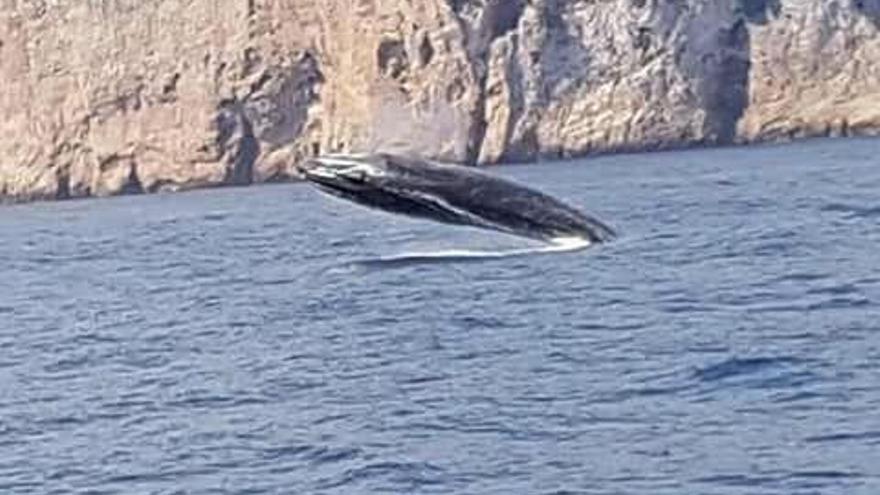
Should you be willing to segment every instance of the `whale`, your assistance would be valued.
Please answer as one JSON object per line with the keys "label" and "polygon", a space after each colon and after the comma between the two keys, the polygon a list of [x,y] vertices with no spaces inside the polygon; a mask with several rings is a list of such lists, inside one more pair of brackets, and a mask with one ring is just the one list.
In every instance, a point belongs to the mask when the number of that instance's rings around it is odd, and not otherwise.
{"label": "whale", "polygon": [[604,243],[616,236],[612,228],[595,218],[547,194],[505,178],[485,172],[474,167],[386,153],[364,153],[360,154],[331,154],[319,156],[302,161],[296,167],[301,177],[325,193],[374,209],[449,224],[480,228],[550,243],[578,239],[591,243]]}

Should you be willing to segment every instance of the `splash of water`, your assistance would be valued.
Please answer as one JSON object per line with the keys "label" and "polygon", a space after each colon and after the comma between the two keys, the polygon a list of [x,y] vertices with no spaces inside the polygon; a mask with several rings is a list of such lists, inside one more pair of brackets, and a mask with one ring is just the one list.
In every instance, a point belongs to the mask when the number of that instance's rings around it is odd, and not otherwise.
{"label": "splash of water", "polygon": [[450,249],[431,251],[405,253],[357,261],[355,265],[370,267],[380,267],[403,266],[419,264],[458,262],[471,262],[492,259],[496,259],[555,253],[573,252],[589,247],[592,243],[587,239],[576,237],[565,237],[551,240],[549,244],[525,248],[504,250],[484,250]]}

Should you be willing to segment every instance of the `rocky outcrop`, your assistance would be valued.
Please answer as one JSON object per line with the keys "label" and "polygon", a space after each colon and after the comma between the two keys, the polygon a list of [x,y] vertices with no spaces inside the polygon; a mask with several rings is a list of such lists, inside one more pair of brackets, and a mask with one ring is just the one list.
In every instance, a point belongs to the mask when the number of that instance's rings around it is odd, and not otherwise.
{"label": "rocky outcrop", "polygon": [[747,28],[731,2],[565,2],[561,0],[541,0],[528,5],[518,28],[493,45],[490,95],[497,96],[489,107],[489,136],[483,157],[484,161],[529,159],[537,155],[564,156],[600,151],[664,148],[689,143],[715,143],[731,141],[737,119],[742,111],[749,50]]}
{"label": "rocky outcrop", "polygon": [[471,163],[490,163],[623,150],[638,150],[820,135],[872,134],[880,130],[880,8],[878,0],[487,0],[150,0],[107,2],[47,2],[43,0],[0,0],[0,199],[13,200],[78,197],[284,180],[292,177],[295,162],[321,152],[363,149],[407,152]]}
{"label": "rocky outcrop", "polygon": [[749,98],[746,111],[738,126],[740,140],[773,139],[820,135],[876,134],[880,128],[880,30],[880,0],[858,0],[810,2],[799,2],[780,0],[751,1],[767,9],[755,8],[750,31],[753,48],[750,55]]}

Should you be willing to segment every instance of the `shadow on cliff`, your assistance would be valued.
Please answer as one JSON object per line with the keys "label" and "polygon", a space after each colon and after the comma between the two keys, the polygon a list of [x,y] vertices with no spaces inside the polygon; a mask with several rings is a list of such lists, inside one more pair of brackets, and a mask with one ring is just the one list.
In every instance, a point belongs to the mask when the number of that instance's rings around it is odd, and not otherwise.
{"label": "shadow on cliff", "polygon": [[[465,35],[465,43],[476,80],[476,88],[480,93],[471,112],[471,123],[468,133],[464,159],[465,163],[473,165],[477,163],[488,127],[485,114],[489,56],[492,43],[517,28],[526,6],[528,0],[489,0],[485,2],[474,0],[447,0],[458,19],[462,31]],[[483,10],[482,21],[470,26],[468,19],[475,10]]]}
{"label": "shadow on cliff", "polygon": [[222,183],[230,185],[247,185],[258,179],[264,183],[282,179],[283,171],[273,170],[267,175],[265,170],[261,171],[264,176],[257,178],[255,173],[259,160],[268,154],[296,143],[303,135],[309,120],[309,109],[319,102],[318,86],[325,80],[318,61],[310,52],[305,52],[288,64],[277,67],[263,67],[243,97],[223,100],[219,103],[215,120],[217,133],[215,144],[226,165],[226,174]]}
{"label": "shadow on cliff", "polygon": [[761,25],[765,24],[773,18],[777,17],[781,13],[782,7],[781,0],[739,0],[739,10],[748,22]]}
{"label": "shadow on cliff", "polygon": [[704,71],[699,80],[698,89],[701,105],[708,114],[704,129],[703,144],[733,144],[737,139],[737,129],[738,123],[745,113],[749,104],[752,44],[749,25],[764,25],[780,15],[782,10],[781,0],[738,0],[735,6],[733,23],[730,27],[719,30],[717,41],[718,50],[706,55],[700,62]]}
{"label": "shadow on cliff", "polygon": [[[537,129],[540,117],[553,103],[576,91],[589,78],[593,60],[589,49],[580,38],[570,31],[564,15],[565,0],[544,0],[530,3],[537,13],[540,28],[537,32],[535,48],[529,51],[527,60],[509,64],[510,82],[514,89],[511,95],[509,123],[504,140],[507,148],[499,157],[500,161],[513,162],[530,160],[546,152],[541,150]],[[513,52],[522,50],[523,37],[515,37]],[[523,13],[523,8],[518,11],[517,24]],[[534,85],[525,81],[532,78]]]}
{"label": "shadow on cliff", "polygon": [[880,0],[851,0],[853,9],[860,14],[871,20],[878,29],[880,29]]}
{"label": "shadow on cliff", "polygon": [[715,66],[709,69],[710,74],[701,76],[698,88],[702,106],[708,114],[704,130],[704,139],[707,144],[732,144],[736,139],[738,122],[745,113],[749,98],[749,82],[751,67],[750,59],[751,43],[746,21],[740,18],[729,28],[719,33],[720,38],[719,43],[720,50],[714,55],[710,63]]}

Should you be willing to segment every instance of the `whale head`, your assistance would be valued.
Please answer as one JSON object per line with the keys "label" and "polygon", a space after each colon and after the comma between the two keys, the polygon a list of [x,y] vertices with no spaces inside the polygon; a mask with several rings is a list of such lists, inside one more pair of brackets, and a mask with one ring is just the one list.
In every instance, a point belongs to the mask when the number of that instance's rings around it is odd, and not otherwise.
{"label": "whale head", "polygon": [[297,169],[304,179],[330,192],[356,194],[368,190],[376,185],[375,180],[385,175],[386,171],[383,163],[370,155],[325,155],[307,160],[297,165]]}
{"label": "whale head", "polygon": [[297,169],[303,178],[328,194],[370,207],[393,212],[420,216],[424,207],[408,195],[409,187],[413,182],[414,171],[403,168],[390,155],[378,154],[331,154],[312,158],[298,165]]}

